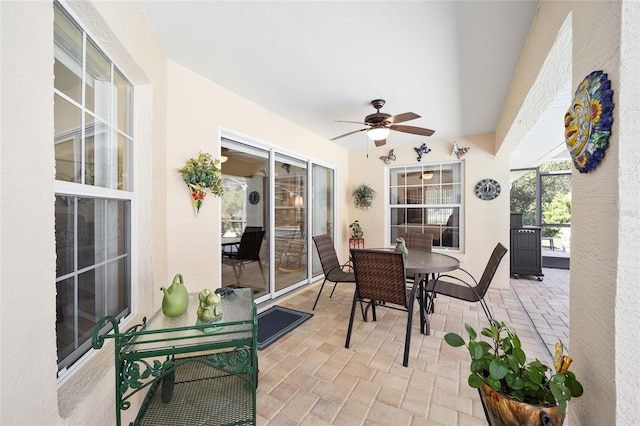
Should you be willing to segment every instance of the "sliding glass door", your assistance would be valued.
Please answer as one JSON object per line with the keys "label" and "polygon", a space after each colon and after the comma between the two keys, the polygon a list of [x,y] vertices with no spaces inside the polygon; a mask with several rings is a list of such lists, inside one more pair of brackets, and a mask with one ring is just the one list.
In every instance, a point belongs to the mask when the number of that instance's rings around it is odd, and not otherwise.
{"label": "sliding glass door", "polygon": [[[335,242],[334,226],[335,210],[334,200],[335,176],[335,171],[330,168],[316,164],[312,165],[312,217],[311,236],[329,234]],[[312,276],[317,276],[323,273],[321,263],[313,242],[311,242],[312,261]]]}
{"label": "sliding glass door", "polygon": [[[335,170],[291,154],[282,153],[273,148],[257,146],[249,141],[241,141],[223,138],[221,153],[224,161],[221,165],[225,188],[221,211],[221,269],[222,287],[249,287],[253,289],[255,301],[259,303],[278,296],[310,282],[313,277],[323,273],[311,236],[328,233],[334,240],[335,206]],[[247,259],[248,250],[257,250],[258,254]]]}
{"label": "sliding glass door", "polygon": [[[269,151],[234,142],[229,140],[223,140],[223,154],[226,159],[221,165],[225,190],[222,200],[221,216],[222,242],[222,287],[251,287],[256,298],[269,293],[269,229],[268,224],[269,200],[268,189]],[[265,231],[259,238],[250,238],[249,231]]]}
{"label": "sliding glass door", "polygon": [[308,188],[307,163],[289,156],[276,154],[274,172],[275,183],[274,196],[274,259],[276,263],[275,286],[275,292],[279,293],[291,286],[307,279],[307,229],[308,219],[307,209],[308,201],[307,192]]}

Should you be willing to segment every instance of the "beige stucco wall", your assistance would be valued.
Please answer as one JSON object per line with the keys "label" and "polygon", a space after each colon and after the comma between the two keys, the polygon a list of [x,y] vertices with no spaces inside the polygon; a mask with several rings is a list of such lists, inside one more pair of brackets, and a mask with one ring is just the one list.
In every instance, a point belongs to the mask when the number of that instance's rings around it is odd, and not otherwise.
{"label": "beige stucco wall", "polygon": [[[105,424],[114,424],[113,371],[109,348],[105,348],[59,386],[56,379],[55,298],[54,186],[53,123],[53,3],[48,1],[28,2],[4,2],[0,3],[2,52],[2,207],[0,221],[2,228],[2,291],[0,317],[2,326],[1,365],[1,424],[14,425],[95,424],[97,418]],[[153,273],[163,276],[165,268],[165,208],[159,209],[152,214],[151,204],[163,200],[164,192],[153,194],[153,188],[163,188],[166,174],[165,164],[166,104],[166,60],[136,4],[132,2],[72,2],[69,9],[116,62],[138,88],[135,99],[138,114],[135,125],[135,156],[140,166],[136,168],[135,180],[136,200],[133,225],[137,232],[133,237],[134,279],[133,311],[147,311],[152,306],[151,285]]]}
{"label": "beige stucco wall", "polygon": [[0,255],[1,259],[0,280],[0,388],[2,392],[0,404],[0,424],[57,424],[55,314],[55,261],[53,197],[53,184],[54,172],[52,134],[53,124],[53,98],[51,93],[53,78],[52,54],[53,38],[53,10],[42,3],[0,2],[1,77],[0,86],[1,90],[0,213]]}
{"label": "beige stucco wall", "polygon": [[587,174],[573,173],[572,215],[571,316],[570,340],[578,374],[586,380],[586,393],[572,409],[583,424],[636,424],[640,419],[640,397],[637,390],[637,367],[640,361],[638,323],[640,312],[638,284],[640,261],[639,189],[640,179],[637,163],[638,153],[638,115],[640,110],[637,98],[640,59],[637,52],[640,47],[637,29],[638,21],[629,21],[632,16],[638,17],[639,3],[610,1],[577,3],[573,9],[573,88],[594,70],[604,70],[608,75],[614,91],[614,121],[605,158],[595,170]]}
{"label": "beige stucco wall", "polygon": [[517,68],[511,83],[508,95],[505,101],[499,121],[496,127],[495,150],[511,152],[526,135],[558,91],[571,76],[571,34],[562,33],[561,29],[571,11],[572,2],[562,1],[542,1],[533,22]]}
{"label": "beige stucco wall", "polygon": [[[509,248],[509,155],[494,155],[494,134],[455,138],[459,147],[470,147],[469,151],[461,158],[464,170],[464,204],[463,217],[465,230],[464,247],[462,252],[442,251],[459,259],[462,267],[479,279],[494,247],[499,242]],[[454,141],[432,138],[416,137],[416,142],[393,147],[397,159],[387,166],[379,157],[388,154],[390,147],[386,146],[376,148],[371,140],[369,149],[349,152],[349,190],[362,183],[367,183],[377,192],[377,196],[369,210],[357,209],[353,204],[353,199],[349,196],[346,201],[349,206],[350,221],[359,220],[364,231],[365,247],[381,247],[391,245],[388,235],[389,214],[385,204],[388,199],[388,167],[409,166],[458,160],[451,152]],[[502,191],[499,197],[490,201],[483,201],[475,196],[474,189],[477,182],[485,178],[492,178],[501,183]],[[500,288],[508,288],[509,268],[509,259],[506,255],[492,284]],[[414,148],[426,142],[431,151],[418,162]],[[349,229],[345,228],[339,231],[346,239],[349,235]],[[389,138],[393,139],[393,131]]]}
{"label": "beige stucco wall", "polygon": [[640,91],[640,24],[640,4],[636,2],[627,2],[622,5],[621,20],[620,59],[617,120],[621,124],[617,143],[619,147],[618,184],[619,227],[611,232],[616,232],[618,237],[618,254],[617,263],[619,270],[616,294],[615,346],[616,384],[616,424],[640,424],[640,394],[637,389],[637,385],[640,381],[640,371],[637,367],[640,363],[640,355],[637,349],[640,345],[640,331],[637,326],[640,315],[640,252],[640,170],[637,160],[640,156],[640,146],[638,134],[640,127],[640,99],[637,95]]}

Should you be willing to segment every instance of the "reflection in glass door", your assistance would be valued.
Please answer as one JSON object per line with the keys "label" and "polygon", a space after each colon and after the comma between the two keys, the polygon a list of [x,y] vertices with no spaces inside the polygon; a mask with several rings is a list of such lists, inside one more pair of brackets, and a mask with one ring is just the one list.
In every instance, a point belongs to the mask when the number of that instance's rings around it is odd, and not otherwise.
{"label": "reflection in glass door", "polygon": [[274,170],[274,236],[275,292],[278,293],[290,287],[307,279],[307,233],[308,177],[307,163],[285,155],[276,154]]}
{"label": "reflection in glass door", "polygon": [[268,199],[268,167],[269,151],[222,139],[222,153],[227,159],[221,166],[223,176],[225,192],[222,198],[221,220],[222,282],[222,287],[249,287],[253,289],[255,298],[269,294],[269,260]]}
{"label": "reflection in glass door", "polygon": [[[312,168],[312,214],[311,236],[329,234],[335,242],[334,227],[335,214],[334,199],[334,189],[335,185],[334,178],[334,170],[320,165],[314,164]],[[312,276],[316,276],[322,274],[322,266],[315,246],[311,242],[313,257]]]}

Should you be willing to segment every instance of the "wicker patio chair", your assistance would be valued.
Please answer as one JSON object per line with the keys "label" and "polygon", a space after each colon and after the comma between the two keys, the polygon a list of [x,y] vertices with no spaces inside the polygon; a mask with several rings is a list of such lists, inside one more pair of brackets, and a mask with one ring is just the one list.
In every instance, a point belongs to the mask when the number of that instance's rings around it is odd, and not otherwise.
{"label": "wicker patio chair", "polygon": [[238,251],[232,253],[222,252],[222,263],[232,266],[237,281],[238,281],[245,265],[251,263],[257,263],[260,269],[263,279],[266,282],[262,265],[260,258],[260,253],[262,242],[264,237],[265,231],[250,231],[243,233],[239,244]]}
{"label": "wicker patio chair", "polygon": [[402,237],[405,241],[406,249],[413,250],[419,250],[428,252],[432,251],[433,239],[433,234],[429,233],[413,232],[406,232],[398,235],[398,237]]}
{"label": "wicker patio chair", "polygon": [[333,296],[337,283],[355,283],[355,277],[348,262],[344,264],[340,264],[338,259],[332,239],[329,235],[318,235],[313,237],[314,242],[320,259],[324,275],[324,280],[321,286],[312,309],[314,311],[326,281],[334,282],[334,287],[330,295],[330,299]]}
{"label": "wicker patio chair", "polygon": [[[433,239],[433,234],[429,233],[423,233],[413,231],[415,232],[407,232],[398,234],[398,237],[402,237],[405,241],[405,244],[408,250],[416,250],[430,252],[432,251]],[[407,275],[407,281],[410,287],[414,284],[414,276],[411,275]]]}
{"label": "wicker patio chair", "polygon": [[[437,295],[442,295],[470,302],[479,302],[483,309],[488,319],[492,318],[489,308],[484,298],[502,259],[508,250],[499,242],[494,249],[481,277],[479,282],[467,271],[461,268],[457,269],[467,274],[473,282],[473,285],[462,279],[451,275],[443,274],[434,279],[429,281],[425,287],[425,292],[424,299],[427,304],[426,312],[434,313],[434,297]],[[455,282],[447,281],[447,279],[455,280]]]}
{"label": "wicker patio chair", "polygon": [[407,323],[404,349],[403,366],[408,366],[413,310],[418,286],[413,286],[411,292],[407,291],[406,284],[404,258],[402,253],[397,252],[360,249],[352,249],[351,254],[356,280],[356,285],[346,339],[345,347],[349,348],[356,306],[357,302],[367,302],[372,310],[372,319],[376,322],[376,308],[384,308],[400,310],[407,312]]}

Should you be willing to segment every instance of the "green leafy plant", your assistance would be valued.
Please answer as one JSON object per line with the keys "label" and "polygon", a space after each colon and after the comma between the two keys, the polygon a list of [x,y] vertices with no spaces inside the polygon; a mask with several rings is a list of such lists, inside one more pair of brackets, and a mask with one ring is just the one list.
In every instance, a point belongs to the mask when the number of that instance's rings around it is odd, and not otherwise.
{"label": "green leafy plant", "polygon": [[351,238],[356,239],[362,239],[363,237],[363,231],[360,224],[358,220],[355,220],[354,222],[349,225],[349,227],[351,231]]}
{"label": "green leafy plant", "polygon": [[189,159],[186,163],[184,167],[178,170],[182,175],[185,182],[189,185],[195,185],[204,189],[209,189],[215,195],[220,196],[224,193],[223,182],[221,175],[221,169],[217,166],[221,162],[217,159],[214,160],[210,154],[206,153],[199,153],[198,157]]}
{"label": "green leafy plant", "polygon": [[468,384],[473,388],[479,388],[485,383],[496,391],[525,403],[536,405],[557,405],[558,412],[564,412],[571,397],[580,397],[583,393],[583,388],[573,372],[568,370],[571,363],[571,357],[563,354],[563,348],[561,343],[556,344],[553,369],[538,360],[528,362],[519,338],[513,329],[504,323],[491,319],[490,326],[482,329],[481,334],[491,339],[493,343],[477,339],[478,335],[471,325],[465,323],[465,328],[469,337],[468,343],[457,333],[447,333],[444,338],[447,344],[454,347],[467,346],[472,360],[470,367],[471,373],[468,378]]}
{"label": "green leafy plant", "polygon": [[352,196],[354,199],[354,204],[356,208],[366,209],[370,207],[374,198],[376,197],[377,193],[368,185],[364,183],[360,185],[353,188],[352,192]]}

